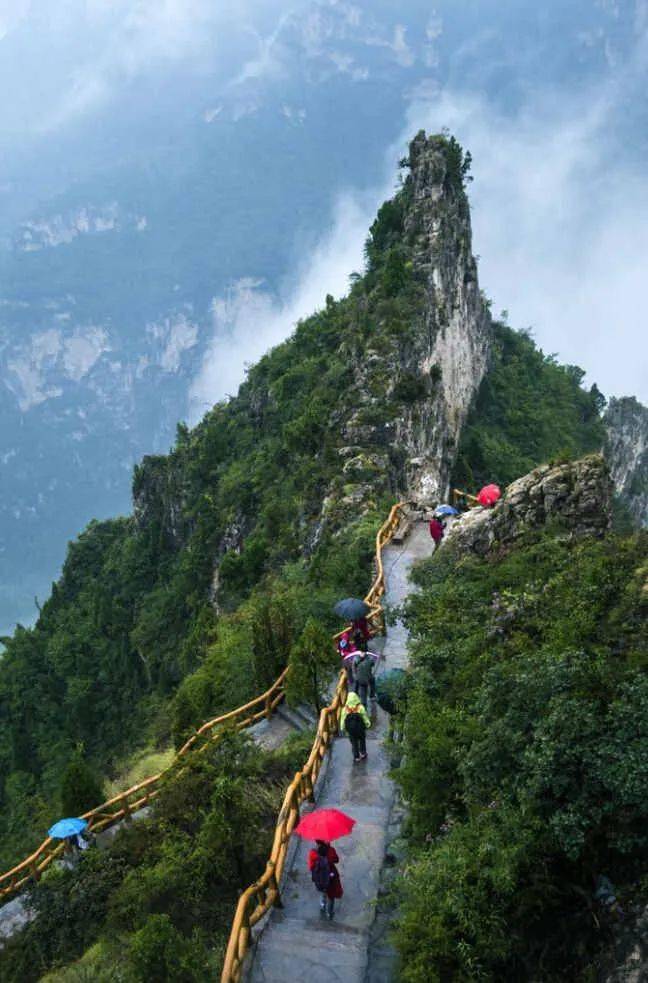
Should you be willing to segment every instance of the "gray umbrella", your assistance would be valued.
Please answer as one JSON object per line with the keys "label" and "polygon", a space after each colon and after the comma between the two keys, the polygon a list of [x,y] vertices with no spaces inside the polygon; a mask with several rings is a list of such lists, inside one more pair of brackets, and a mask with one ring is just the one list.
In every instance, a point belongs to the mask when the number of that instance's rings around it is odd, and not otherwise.
{"label": "gray umbrella", "polygon": [[364,600],[356,598],[346,598],[336,603],[334,607],[334,612],[342,618],[351,621],[359,619],[365,616],[371,609],[369,605]]}

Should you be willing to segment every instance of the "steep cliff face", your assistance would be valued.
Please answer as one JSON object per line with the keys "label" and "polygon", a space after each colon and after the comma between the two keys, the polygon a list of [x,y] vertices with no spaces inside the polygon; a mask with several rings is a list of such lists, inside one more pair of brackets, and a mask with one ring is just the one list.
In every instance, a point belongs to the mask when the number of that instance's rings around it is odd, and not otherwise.
{"label": "steep cliff face", "polygon": [[606,434],[605,454],[609,464],[614,484],[618,494],[639,526],[648,527],[648,409],[631,396],[619,399],[611,398],[604,419]]}
{"label": "steep cliff face", "polygon": [[[226,415],[239,421],[239,431],[250,426],[259,442],[282,440],[285,465],[294,471],[296,454],[305,454],[316,490],[306,503],[300,500],[295,517],[299,545],[309,556],[317,547],[325,531],[332,534],[374,507],[380,495],[412,497],[432,503],[446,494],[463,423],[485,371],[493,336],[490,314],[479,290],[475,258],[471,251],[470,210],[464,186],[468,164],[455,140],[419,133],[410,146],[406,175],[399,193],[380,209],[367,243],[368,269],[343,301],[328,299],[324,311],[303,323],[296,336],[252,370]],[[151,514],[157,515],[169,539],[180,542],[179,510],[166,478],[158,480],[156,459],[143,465],[149,479],[138,484],[149,493],[137,495],[136,509],[141,526]],[[221,540],[212,553],[216,567],[228,551],[240,556],[254,524],[244,501],[221,511]],[[214,423],[208,416],[194,434],[200,442]],[[266,489],[249,497],[257,509]],[[315,371],[313,361],[324,354],[327,362]],[[176,476],[185,466],[181,460],[170,469]],[[301,415],[299,421],[292,418],[297,406]],[[326,391],[321,398],[318,391],[324,382]],[[283,359],[281,374],[274,368]],[[213,585],[221,582],[217,570]]]}
{"label": "steep cliff face", "polygon": [[416,419],[412,414],[398,424],[396,436],[407,448],[409,456],[406,467],[408,491],[421,500],[437,501],[445,496],[462,426],[486,369],[492,337],[491,319],[479,289],[476,263],[471,250],[471,226],[468,202],[462,186],[466,165],[452,143],[450,150],[436,138],[427,139],[421,131],[410,145],[410,200],[404,223],[405,233],[412,246],[414,267],[424,276],[426,294],[421,329],[413,335],[410,357],[422,375],[432,375],[436,382],[433,393],[421,406]]}
{"label": "steep cliff face", "polygon": [[457,519],[448,531],[443,548],[459,552],[485,555],[493,549],[509,545],[529,530],[539,527],[552,520],[558,520],[571,532],[577,535],[601,535],[610,529],[612,486],[607,466],[601,455],[591,455],[578,461],[554,466],[547,465],[535,469],[511,484],[497,505],[492,509],[474,508]]}
{"label": "steep cliff face", "polygon": [[[376,493],[376,482],[389,475],[390,491],[431,503],[446,495],[462,426],[487,366],[492,339],[492,325],[488,309],[479,290],[476,263],[471,251],[470,211],[464,185],[469,164],[455,141],[419,133],[411,143],[407,163],[409,170],[400,193],[380,210],[368,240],[369,281],[379,272],[380,284],[372,300],[378,336],[356,362],[357,383],[353,405],[342,429],[346,445],[340,449],[346,475],[357,480],[355,489],[346,492],[355,506]],[[394,283],[410,304],[396,308]]]}

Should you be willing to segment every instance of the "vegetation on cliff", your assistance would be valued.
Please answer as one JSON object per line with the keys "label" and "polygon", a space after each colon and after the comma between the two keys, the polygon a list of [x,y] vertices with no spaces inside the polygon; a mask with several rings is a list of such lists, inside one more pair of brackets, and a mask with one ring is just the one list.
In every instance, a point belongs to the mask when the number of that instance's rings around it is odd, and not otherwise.
{"label": "vegetation on cliff", "polygon": [[[207,717],[231,708],[266,687],[286,664],[310,617],[330,629],[330,603],[337,594],[363,593],[369,581],[374,533],[395,497],[406,488],[407,449],[392,438],[395,423],[407,419],[420,428],[419,408],[435,406],[440,367],[424,371],[411,354],[415,337],[429,337],[431,300],[417,257],[416,221],[405,227],[413,207],[413,186],[409,174],[397,194],[379,210],[367,243],[367,270],[353,279],[349,294],[300,323],[292,336],[252,367],[236,398],[216,405],[193,431],[179,425],[176,445],[168,456],[146,458],[134,472],[134,516],[92,523],[69,548],[64,570],[33,629],[18,628],[0,663],[0,862],[7,867],[37,842],[60,810],[63,777],[72,762],[84,761],[96,778],[111,777],[124,754],[136,745],[166,747],[171,737],[177,742]],[[480,396],[480,419],[494,419],[508,399],[499,431],[508,477],[520,461],[535,464],[569,446],[575,453],[589,448],[596,425],[596,397],[582,391],[578,372],[561,370],[538,353],[530,340],[500,329],[501,352]],[[446,240],[465,257],[473,275],[465,182],[468,162],[453,138],[433,137],[430,143],[446,209],[438,251]],[[526,431],[514,409],[518,389],[533,392],[533,413]],[[538,368],[557,383],[538,387]],[[542,420],[542,439],[531,436]],[[496,466],[492,453],[483,466]]]}
{"label": "vegetation on cliff", "polygon": [[86,851],[75,867],[51,872],[42,884],[32,889],[30,900],[37,916],[23,931],[6,943],[0,954],[0,976],[5,983],[29,983],[45,977],[53,983],[79,983],[85,979],[105,983],[147,983],[166,980],[176,983],[206,983],[217,978],[240,886],[251,882],[263,868],[272,842],[275,818],[287,783],[308,753],[314,734],[303,734],[290,740],[279,752],[265,753],[241,735],[233,735],[189,759],[181,773],[170,777],[147,818],[120,829],[110,848]]}
{"label": "vegetation on cliff", "polygon": [[504,323],[495,323],[490,365],[463,431],[452,478],[454,487],[473,489],[492,481],[504,486],[554,457],[576,458],[603,447],[604,429],[601,416],[605,401],[595,384],[587,391],[581,385],[585,373],[577,366],[561,366],[553,355],[544,355],[526,331],[516,332]]}
{"label": "vegetation on cliff", "polygon": [[398,942],[403,959],[402,979],[408,983],[431,983],[435,980],[589,979],[598,948],[608,940],[616,916],[594,897],[599,876],[610,878],[623,904],[645,894],[644,864],[648,842],[648,647],[646,534],[575,540],[551,528],[501,557],[465,559],[456,565],[442,553],[419,567],[416,578],[421,590],[408,602],[407,619],[414,638],[414,683],[407,716],[404,759],[398,776],[410,806],[410,857],[404,872]]}

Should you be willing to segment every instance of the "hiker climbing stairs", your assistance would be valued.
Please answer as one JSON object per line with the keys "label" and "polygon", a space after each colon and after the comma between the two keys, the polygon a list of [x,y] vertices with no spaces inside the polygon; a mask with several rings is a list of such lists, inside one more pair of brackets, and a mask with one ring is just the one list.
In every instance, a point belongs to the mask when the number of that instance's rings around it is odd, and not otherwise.
{"label": "hiker climbing stairs", "polygon": [[[307,980],[311,983],[342,979],[349,983],[361,983],[367,975],[369,942],[385,849],[387,828],[394,797],[394,787],[389,777],[390,763],[385,741],[389,718],[378,708],[367,736],[368,759],[357,765],[353,765],[349,743],[344,737],[333,742],[328,763],[323,769],[316,795],[317,807],[338,807],[358,820],[352,835],[337,842],[344,893],[332,922],[320,917],[318,897],[308,872],[306,857],[311,845],[294,837],[281,890],[282,907],[272,910],[265,925],[261,922],[245,977],[251,983],[288,983]],[[426,523],[414,521],[406,536],[383,548],[383,563],[386,589],[384,597],[388,607],[400,606],[410,590],[408,575],[414,561],[430,554],[433,546]],[[407,631],[401,622],[388,627],[386,638],[372,641],[372,648],[382,647],[382,657],[379,670],[403,667],[407,664]]]}
{"label": "hiker climbing stairs", "polygon": [[[173,768],[189,753],[218,740],[229,726],[246,730],[258,744],[269,751],[280,746],[292,731],[317,728],[317,735],[307,762],[289,787],[277,823],[272,854],[263,877],[243,893],[236,912],[222,980],[238,982],[252,937],[251,930],[280,898],[278,883],[284,870],[289,871],[283,889],[286,906],[283,915],[288,920],[303,887],[304,874],[293,854],[292,832],[301,808],[305,812],[319,776],[318,800],[347,804],[357,814],[362,841],[354,841],[348,853],[348,896],[340,909],[342,924],[357,935],[356,951],[358,966],[366,956],[367,936],[383,853],[384,837],[393,795],[383,741],[387,721],[380,710],[369,733],[369,758],[358,771],[356,783],[350,783],[350,751],[346,741],[336,741],[339,714],[347,693],[345,672],[340,677],[328,708],[322,711],[319,722],[306,706],[287,707],[284,702],[286,669],[268,690],[245,705],[204,723],[177,753]],[[412,521],[416,514],[404,503],[395,505],[376,536],[376,576],[365,600],[369,607],[368,618],[375,631],[384,626],[383,596],[389,605],[398,605],[407,594],[407,575],[413,560],[432,551],[426,524]],[[0,937],[9,937],[32,917],[20,892],[30,880],[38,880],[46,869],[61,856],[62,844],[49,836],[32,855],[0,877],[0,897],[6,902],[0,909]],[[167,774],[161,771],[84,814],[99,846],[112,839],[120,825],[146,815]],[[401,624],[390,627],[385,649],[384,638],[373,639],[372,648],[383,653],[388,669],[402,667],[406,660],[406,633]],[[265,952],[272,965],[272,939],[281,935],[272,922],[257,954],[257,979],[274,979],[272,966],[264,966]],[[301,930],[308,932],[307,918]]]}

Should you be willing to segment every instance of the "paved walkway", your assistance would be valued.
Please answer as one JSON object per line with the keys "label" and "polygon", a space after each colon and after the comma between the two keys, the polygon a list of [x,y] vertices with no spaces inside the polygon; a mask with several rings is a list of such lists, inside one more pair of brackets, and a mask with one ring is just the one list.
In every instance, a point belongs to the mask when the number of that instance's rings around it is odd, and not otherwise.
{"label": "paved walkway", "polygon": [[[334,922],[322,919],[319,912],[319,898],[307,869],[306,856],[311,844],[300,842],[283,890],[283,909],[274,911],[259,938],[247,978],[248,983],[332,983],[364,983],[367,972],[369,935],[374,918],[379,879],[385,852],[386,833],[394,794],[393,786],[388,777],[389,761],[383,742],[388,726],[388,716],[378,709],[374,725],[368,733],[368,760],[361,764],[353,765],[349,741],[345,737],[336,740],[323,784],[318,795],[317,806],[337,806],[358,820],[352,836],[336,843],[341,857],[340,871],[345,894],[337,904]],[[412,562],[433,552],[427,524],[418,522],[403,545],[387,547],[384,553],[386,584],[385,600],[388,606],[399,605],[409,593],[408,576]],[[384,668],[405,667],[407,659],[407,633],[403,625],[399,623],[389,628],[384,647]]]}

